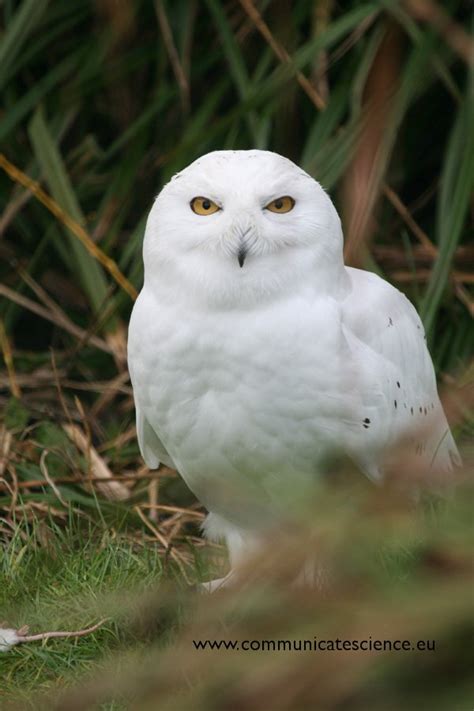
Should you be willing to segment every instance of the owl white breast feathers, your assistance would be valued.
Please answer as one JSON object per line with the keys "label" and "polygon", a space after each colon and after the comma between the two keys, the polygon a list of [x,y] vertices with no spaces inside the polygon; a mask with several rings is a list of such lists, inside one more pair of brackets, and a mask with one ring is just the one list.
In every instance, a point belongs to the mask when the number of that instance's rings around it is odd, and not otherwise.
{"label": "owl white breast feathers", "polygon": [[144,245],[145,281],[130,320],[128,357],[136,407],[138,440],[145,462],[153,469],[162,463],[175,468],[208,510],[208,533],[226,538],[233,565],[288,511],[298,511],[332,451],[345,453],[372,479],[382,477],[382,453],[398,439],[429,423],[412,442],[417,454],[437,470],[448,472],[458,454],[438,397],[434,372],[419,316],[404,295],[373,273],[346,267],[343,262],[343,239],[339,217],[328,195],[316,181],[288,159],[268,151],[213,151],[174,176],[159,194],[148,217]]}

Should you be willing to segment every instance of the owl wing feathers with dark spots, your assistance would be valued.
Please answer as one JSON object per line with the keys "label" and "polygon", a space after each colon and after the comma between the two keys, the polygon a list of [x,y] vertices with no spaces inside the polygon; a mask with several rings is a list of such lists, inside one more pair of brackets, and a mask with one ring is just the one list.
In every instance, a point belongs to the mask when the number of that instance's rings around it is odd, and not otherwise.
{"label": "owl wing feathers with dark spots", "polygon": [[346,268],[352,283],[351,295],[347,297],[345,307],[345,320],[353,334],[388,363],[386,392],[393,411],[393,421],[392,434],[394,442],[410,433],[411,444],[415,453],[426,460],[429,465],[442,472],[449,471],[453,464],[459,465],[461,460],[438,395],[434,368],[426,343],[425,333],[421,320],[412,304],[401,292],[373,273],[352,268]]}

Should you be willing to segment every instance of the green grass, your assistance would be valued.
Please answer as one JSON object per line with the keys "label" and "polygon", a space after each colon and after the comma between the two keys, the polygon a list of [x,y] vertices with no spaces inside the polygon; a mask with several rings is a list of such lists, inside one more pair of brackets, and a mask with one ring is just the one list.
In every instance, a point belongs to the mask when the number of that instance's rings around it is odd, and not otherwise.
{"label": "green grass", "polygon": [[[314,507],[315,519],[311,524],[320,557],[328,564],[325,588],[305,590],[287,584],[301,556],[301,538],[294,544],[278,532],[264,559],[250,569],[246,583],[227,594],[210,597],[195,594],[174,567],[164,567],[162,555],[154,547],[133,545],[123,537],[112,537],[100,529],[81,529],[80,522],[72,520],[66,531],[51,523],[43,529],[43,548],[17,535],[2,552],[0,606],[10,625],[30,624],[32,632],[86,627],[105,616],[110,619],[96,632],[79,640],[52,640],[21,645],[0,657],[2,699],[20,704],[14,708],[192,709],[229,708],[258,709],[251,693],[262,693],[271,708],[306,708],[308,693],[320,707],[342,710],[348,708],[416,709],[422,704],[436,711],[448,708],[467,708],[471,694],[472,572],[469,565],[472,542],[471,487],[462,487],[449,502],[433,499],[416,508],[396,491],[379,492],[354,482],[343,489],[322,492]],[[436,651],[374,654],[319,652],[272,652],[196,651],[191,640],[294,640],[313,639],[398,639],[435,641]],[[335,662],[347,685],[342,691],[328,677]],[[293,702],[281,705],[280,679]]]}
{"label": "green grass", "polygon": [[[0,40],[2,111],[0,118],[0,151],[42,185],[69,215],[86,227],[106,253],[113,257],[137,289],[142,277],[140,254],[144,220],[155,194],[172,174],[203,153],[218,148],[259,148],[279,151],[300,163],[329,190],[343,216],[349,241],[351,204],[346,190],[351,162],[375,150],[380,158],[371,161],[373,174],[362,181],[379,195],[383,182],[395,191],[440,256],[421,257],[417,236],[385,197],[366,203],[376,214],[369,264],[406,291],[420,309],[429,332],[432,351],[438,371],[458,372],[474,349],[466,300],[470,282],[465,276],[473,257],[466,251],[470,235],[467,211],[474,180],[473,150],[467,144],[473,119],[472,72],[447,38],[425,23],[417,23],[404,6],[391,0],[333,6],[328,24],[318,24],[308,0],[273,8],[271,3],[262,3],[271,32],[293,57],[291,68],[279,60],[238,3],[165,1],[162,12],[175,48],[172,62],[153,3],[137,0],[118,9],[111,4],[73,1],[68,4],[5,0],[0,12],[4,27]],[[30,292],[14,265],[22,264],[40,285],[46,279],[51,296],[61,299],[64,294],[59,277],[69,279],[67,310],[84,326],[107,333],[128,317],[131,304],[71,233],[38,203],[0,174],[0,207],[7,211],[6,254],[0,277],[21,294]],[[0,314],[19,348],[46,348],[52,338],[65,345],[71,337],[42,321],[15,304],[4,299]],[[316,63],[327,62],[325,108],[320,110],[297,83],[294,72],[303,72],[321,92]],[[371,109],[396,87],[381,139],[371,121]],[[451,0],[447,8],[461,33],[469,32],[469,12],[465,1]],[[372,80],[377,66],[385,66],[385,83],[391,75],[394,87]],[[449,279],[454,265],[459,269],[463,296]],[[389,29],[396,27],[395,46],[383,42]],[[368,124],[370,137],[359,143]],[[392,257],[382,250],[391,245]],[[108,317],[101,318],[106,303]]]}
{"label": "green grass", "polygon": [[[110,540],[105,532],[101,540],[78,533],[75,537],[70,529],[65,532],[45,526],[43,532],[48,542],[43,549],[17,537],[1,552],[0,563],[2,583],[0,595],[1,616],[16,629],[28,623],[32,633],[51,630],[78,630],[90,626],[106,615],[104,601],[108,596],[127,595],[144,591],[158,585],[163,575],[163,561],[152,546],[133,547],[127,540]],[[126,635],[116,619],[111,619],[97,632],[85,638],[73,640],[51,640],[46,643],[26,644],[0,656],[0,671],[3,695],[28,698],[40,691],[78,679],[110,653],[123,645]]]}
{"label": "green grass", "polygon": [[[0,606],[2,621],[17,630],[27,623],[31,634],[56,630],[71,631],[84,629],[105,618],[105,623],[95,632],[79,639],[56,639],[19,645],[0,656],[1,699],[25,703],[28,708],[37,708],[38,695],[73,685],[121,653],[142,655],[154,648],[168,646],[174,637],[180,614],[179,591],[185,590],[187,584],[173,564],[162,557],[157,546],[143,541],[132,541],[123,534],[114,534],[100,526],[92,528],[71,515],[68,526],[60,528],[53,522],[35,522],[29,539],[20,527],[12,540],[0,550]],[[173,611],[166,621],[149,619],[150,604],[163,588],[172,585],[173,592]]]}
{"label": "green grass", "polygon": [[[337,576],[327,590],[306,598],[278,580],[224,600],[200,601],[181,592],[216,566],[198,536],[203,512],[180,479],[163,470],[156,485],[147,479],[136,441],[132,395],[124,353],[131,297],[63,222],[17,181],[0,169],[0,345],[5,365],[0,371],[0,617],[36,631],[84,626],[110,613],[111,620],[90,637],[20,646],[0,658],[0,695],[37,706],[39,692],[72,689],[61,708],[294,709],[314,705],[333,710],[466,708],[466,593],[471,582],[465,563],[473,527],[467,508],[471,492],[461,489],[446,506],[414,517],[393,510],[399,496],[389,489],[380,500],[368,490],[353,502],[324,495],[314,514]],[[377,272],[407,294],[422,315],[446,409],[469,471],[472,461],[473,422],[467,393],[473,378],[472,286],[474,257],[468,207],[474,184],[473,114],[473,68],[466,55],[472,45],[472,10],[465,0],[426,4],[446,17],[417,17],[412,4],[389,0],[330,2],[262,0],[256,4],[274,39],[270,43],[239,2],[184,0],[113,2],[109,0],[0,0],[0,153],[51,196],[115,263],[137,291],[142,283],[141,245],[146,218],[155,195],[171,176],[201,154],[216,149],[271,149],[290,157],[321,182],[330,193],[342,217],[350,261]],[[310,663],[293,657],[192,653],[191,636],[265,635],[359,633],[358,622],[368,634],[438,635],[442,645],[436,657],[385,658],[357,666],[357,658],[325,655]],[[124,499],[117,501],[94,481],[89,451],[72,442],[63,426],[75,424],[109,473],[118,479]],[[381,506],[381,516],[366,527],[367,506]],[[290,63],[276,55],[275,44],[289,53]],[[349,686],[339,689],[330,680],[344,677]]]}

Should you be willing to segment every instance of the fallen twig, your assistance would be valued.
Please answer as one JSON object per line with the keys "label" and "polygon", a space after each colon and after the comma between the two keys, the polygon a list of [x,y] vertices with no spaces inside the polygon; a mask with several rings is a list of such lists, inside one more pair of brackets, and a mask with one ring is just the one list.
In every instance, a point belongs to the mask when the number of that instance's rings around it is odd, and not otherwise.
{"label": "fallen twig", "polygon": [[110,618],[105,618],[92,626],[76,631],[54,631],[46,632],[30,635],[28,633],[30,627],[24,626],[17,630],[9,628],[4,628],[0,627],[0,652],[4,652],[8,651],[14,646],[18,644],[39,641],[43,641],[52,638],[76,638],[85,636],[92,633],[102,626]]}
{"label": "fallen twig", "polygon": [[[90,474],[98,480],[98,487],[107,498],[118,500],[123,500],[129,497],[130,493],[127,487],[119,481],[115,481],[112,473],[107,465],[97,452],[83,432],[77,425],[71,424],[64,424],[63,428],[69,437],[83,454],[85,454],[90,464]],[[91,477],[83,478],[83,483],[90,481]]]}
{"label": "fallen twig", "polygon": [[[70,333],[77,338],[82,339],[86,338],[86,332],[81,328],[75,324],[64,314],[63,318],[59,320],[57,315],[38,303],[16,292],[3,284],[0,284],[0,294],[20,306],[53,323],[64,330]],[[101,350],[114,355],[114,349],[102,339],[96,336],[92,335],[88,337],[90,343]]]}
{"label": "fallen twig", "polygon": [[46,448],[42,453],[40,459],[40,469],[43,474],[46,481],[49,485],[62,505],[67,507],[67,503],[62,496],[54,481],[51,477],[47,468],[46,463],[46,458],[49,452]]}
{"label": "fallen twig", "polygon": [[[165,467],[157,472],[151,472],[147,474],[137,474],[110,476],[106,482],[119,482],[148,480],[165,476],[177,476],[175,471]],[[82,475],[73,476],[57,477],[51,480],[56,484],[78,484],[104,482],[103,477],[87,477],[87,479]],[[36,480],[18,481],[18,489],[28,489],[47,485],[44,479],[34,479]],[[5,484],[0,478],[0,488],[6,488]]]}

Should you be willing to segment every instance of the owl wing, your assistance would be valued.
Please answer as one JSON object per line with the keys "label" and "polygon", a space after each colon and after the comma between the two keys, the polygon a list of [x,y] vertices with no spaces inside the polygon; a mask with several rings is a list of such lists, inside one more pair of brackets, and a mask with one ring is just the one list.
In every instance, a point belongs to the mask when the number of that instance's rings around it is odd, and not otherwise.
{"label": "owl wing", "polygon": [[404,295],[387,282],[371,272],[350,268],[346,268],[352,284],[352,289],[344,304],[344,322],[353,335],[379,357],[379,362],[386,365],[382,375],[388,395],[387,400],[390,413],[389,426],[393,435],[392,442],[404,436],[410,440],[416,454],[421,456],[433,469],[443,472],[449,472],[454,464],[459,465],[461,460],[438,395],[435,372],[427,346],[423,325],[414,307]]}
{"label": "owl wing", "polygon": [[144,293],[143,289],[134,305],[130,321],[128,339],[128,363],[130,378],[132,383],[136,414],[136,423],[137,437],[141,454],[145,462],[150,469],[157,469],[161,463],[172,468],[177,469],[157,434],[146,417],[139,400],[139,396],[143,386],[137,376],[142,363],[143,335],[148,328],[150,307],[144,300]]}
{"label": "owl wing", "polygon": [[159,438],[144,415],[138,403],[139,402],[135,402],[136,410],[136,423],[137,435],[140,451],[145,462],[150,469],[157,469],[161,463],[176,470],[176,467]]}

